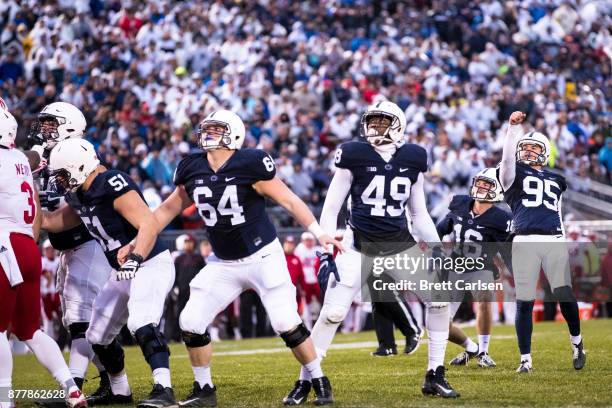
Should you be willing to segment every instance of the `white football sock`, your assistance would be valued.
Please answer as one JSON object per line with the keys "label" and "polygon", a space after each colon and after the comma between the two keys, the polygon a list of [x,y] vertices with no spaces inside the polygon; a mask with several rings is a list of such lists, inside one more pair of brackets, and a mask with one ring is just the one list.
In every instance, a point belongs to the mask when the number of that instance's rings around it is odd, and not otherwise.
{"label": "white football sock", "polygon": [[120,375],[116,376],[109,375],[109,377],[112,393],[116,395],[122,395],[127,396],[131,394],[131,390],[129,384],[127,375],[125,372]]}
{"label": "white football sock", "polygon": [[154,370],[153,370],[152,374],[154,379],[154,383],[160,384],[165,388],[171,388],[171,381],[170,372],[169,368],[167,368],[162,367]]}
{"label": "white football sock", "polygon": [[488,353],[488,349],[490,341],[490,335],[478,335],[478,352],[481,353]]}
{"label": "white football sock", "polygon": [[202,387],[207,384],[213,386],[211,375],[211,369],[209,365],[205,366],[192,366],[192,370],[194,374],[195,380],[198,384]]}
{"label": "white football sock", "polygon": [[479,351],[479,346],[468,337],[464,343],[462,345],[466,351],[470,352],[471,353],[475,353],[475,352]]}
{"label": "white football sock", "polygon": [[78,338],[72,340],[70,351],[69,366],[71,375],[76,378],[84,378],[90,361],[93,357],[94,353],[91,346],[85,338]]}
{"label": "white football sock", "polygon": [[[0,388],[4,388],[10,391],[12,384],[12,375],[13,363],[10,345],[7,337],[6,332],[0,332],[0,361],[2,362],[0,365]],[[8,402],[6,406],[10,406]]]}
{"label": "white football sock", "polygon": [[310,372],[308,370],[305,366],[301,366],[300,375],[299,380],[306,381],[310,381],[312,377],[311,376]]}
{"label": "white football sock", "polygon": [[309,373],[311,378],[319,378],[323,377],[323,373],[321,367],[321,359],[319,358],[315,358],[314,360],[309,363],[303,365],[303,366]]}
{"label": "white football sock", "polygon": [[571,336],[570,334],[570,340],[573,345],[579,345],[582,340],[581,334],[577,335],[579,336]]}
{"label": "white football sock", "polygon": [[448,341],[449,331],[450,307],[447,305],[443,307],[427,307],[426,324],[429,339],[428,344],[428,370],[434,370],[439,366],[443,366],[444,362],[445,352]]}
{"label": "white football sock", "polygon": [[531,364],[532,363],[532,359],[530,354],[521,354],[521,362],[523,361],[527,361]]}
{"label": "white football sock", "polygon": [[26,344],[35,355],[38,360],[52,375],[55,379],[64,389],[69,390],[74,385],[74,381],[60,350],[56,342],[41,330],[37,330],[31,339],[25,341]]}

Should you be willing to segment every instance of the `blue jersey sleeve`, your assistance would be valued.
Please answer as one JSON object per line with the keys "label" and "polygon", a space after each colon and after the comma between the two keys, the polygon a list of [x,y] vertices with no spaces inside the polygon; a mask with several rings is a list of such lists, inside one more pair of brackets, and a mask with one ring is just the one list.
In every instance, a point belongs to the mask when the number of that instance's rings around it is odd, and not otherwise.
{"label": "blue jersey sleeve", "polygon": [[437,233],[441,240],[445,235],[446,235],[450,234],[453,230],[453,223],[454,225],[453,218],[451,214],[452,213],[448,213],[436,226]]}
{"label": "blue jersey sleeve", "polygon": [[365,147],[367,147],[367,144],[360,142],[348,142],[341,145],[336,151],[334,161],[335,166],[341,168],[348,169],[350,170],[363,163],[360,159],[360,155],[359,152]]}
{"label": "blue jersey sleeve", "polygon": [[118,171],[112,170],[105,172],[105,176],[104,191],[107,197],[109,197],[112,201],[127,193],[130,191],[135,191],[139,193],[139,188],[130,177],[126,174],[122,172]]}
{"label": "blue jersey sleeve", "polygon": [[246,176],[252,184],[260,181],[272,180],[276,174],[276,167],[274,161],[271,156],[262,150],[256,149],[244,149],[240,151],[240,166],[248,170]]}
{"label": "blue jersey sleeve", "polygon": [[195,155],[192,154],[182,159],[175,170],[173,180],[173,184],[176,186],[185,184],[187,180],[188,170],[190,166],[194,161]]}

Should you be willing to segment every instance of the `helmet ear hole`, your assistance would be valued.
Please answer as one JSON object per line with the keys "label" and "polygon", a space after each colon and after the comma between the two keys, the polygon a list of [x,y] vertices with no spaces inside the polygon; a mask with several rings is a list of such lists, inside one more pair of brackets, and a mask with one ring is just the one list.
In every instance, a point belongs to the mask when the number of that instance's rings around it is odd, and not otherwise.
{"label": "helmet ear hole", "polygon": [[79,168],[79,172],[82,172],[84,168],[84,165],[81,165]]}

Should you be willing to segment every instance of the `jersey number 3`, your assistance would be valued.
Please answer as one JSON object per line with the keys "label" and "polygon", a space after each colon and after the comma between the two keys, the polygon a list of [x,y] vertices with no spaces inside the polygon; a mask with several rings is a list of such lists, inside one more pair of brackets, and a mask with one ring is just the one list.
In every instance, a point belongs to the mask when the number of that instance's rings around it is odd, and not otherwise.
{"label": "jersey number 3", "polygon": [[213,227],[218,221],[218,215],[225,216],[231,216],[231,225],[237,225],[245,222],[244,211],[243,207],[238,204],[237,185],[227,185],[220,199],[216,209],[209,203],[203,202],[207,199],[212,198],[212,192],[209,188],[204,186],[195,188],[193,192],[193,198],[200,215],[203,219],[207,227]]}
{"label": "jersey number 3", "polygon": [[27,195],[27,202],[29,209],[23,212],[24,218],[24,222],[27,224],[32,224],[35,218],[36,212],[36,206],[33,195],[33,190],[29,183],[25,181],[21,185],[21,192],[26,193]]}

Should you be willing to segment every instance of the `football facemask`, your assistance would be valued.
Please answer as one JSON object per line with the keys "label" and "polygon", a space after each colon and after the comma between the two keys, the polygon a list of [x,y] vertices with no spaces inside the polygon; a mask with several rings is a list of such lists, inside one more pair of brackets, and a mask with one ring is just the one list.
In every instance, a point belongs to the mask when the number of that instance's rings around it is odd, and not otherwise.
{"label": "football facemask", "polygon": [[231,143],[231,130],[229,124],[221,121],[207,120],[201,123],[198,130],[198,135],[201,148],[205,151],[223,148],[227,148]]}

